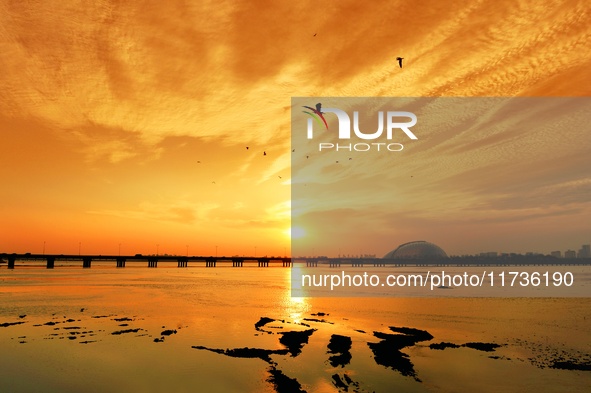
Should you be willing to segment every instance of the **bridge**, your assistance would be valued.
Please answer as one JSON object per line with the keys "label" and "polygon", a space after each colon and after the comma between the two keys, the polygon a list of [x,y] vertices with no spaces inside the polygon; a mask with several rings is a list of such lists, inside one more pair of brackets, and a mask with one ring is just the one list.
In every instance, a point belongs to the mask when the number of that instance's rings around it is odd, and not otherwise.
{"label": "bridge", "polygon": [[14,253],[1,253],[0,262],[7,264],[8,269],[14,269],[17,261],[29,261],[36,264],[45,264],[46,268],[53,269],[57,261],[71,266],[82,263],[82,268],[90,268],[93,261],[113,262],[117,268],[123,268],[129,263],[144,263],[150,268],[156,268],[159,262],[176,263],[179,268],[188,267],[190,262],[194,266],[216,267],[219,263],[234,267],[242,267],[246,264],[261,267],[277,266],[290,267],[297,263],[309,267],[327,266],[332,267],[342,267],[346,266],[357,267],[383,267],[387,266],[398,267],[463,266],[556,266],[591,265],[591,258],[558,258],[546,256],[520,256],[507,258],[499,257],[453,257],[441,259],[406,259],[356,258],[300,257],[292,258],[288,257],[220,256],[184,256],[162,255],[146,255],[138,254],[125,256],[117,255],[82,255]]}
{"label": "bridge", "polygon": [[197,256],[145,255],[139,254],[126,256],[100,255],[76,255],[54,254],[32,254],[28,253],[24,254],[0,254],[0,258],[7,261],[7,268],[14,269],[17,261],[28,261],[45,263],[48,269],[54,268],[57,261],[70,265],[74,265],[81,262],[83,268],[90,268],[93,261],[114,262],[118,268],[123,268],[129,263],[146,263],[149,268],[156,268],[159,262],[176,262],[178,267],[188,267],[190,262],[197,264],[203,264],[207,267],[216,267],[219,262],[231,262],[233,267],[242,267],[246,263],[256,263],[258,267],[268,267],[272,264],[287,267],[291,267],[291,258],[285,257],[241,257],[235,256],[231,257]]}

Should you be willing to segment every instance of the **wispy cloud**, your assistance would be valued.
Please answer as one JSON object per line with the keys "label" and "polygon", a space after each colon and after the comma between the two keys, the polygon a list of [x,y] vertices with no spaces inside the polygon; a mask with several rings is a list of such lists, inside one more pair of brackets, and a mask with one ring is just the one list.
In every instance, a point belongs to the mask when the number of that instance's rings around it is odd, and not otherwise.
{"label": "wispy cloud", "polygon": [[100,215],[104,215],[127,219],[154,221],[169,221],[184,224],[193,224],[199,220],[205,220],[219,206],[215,204],[205,204],[193,205],[187,202],[172,204],[168,203],[164,204],[159,204],[151,202],[141,202],[136,208],[124,210],[112,210],[108,209],[102,210],[88,211],[89,214]]}

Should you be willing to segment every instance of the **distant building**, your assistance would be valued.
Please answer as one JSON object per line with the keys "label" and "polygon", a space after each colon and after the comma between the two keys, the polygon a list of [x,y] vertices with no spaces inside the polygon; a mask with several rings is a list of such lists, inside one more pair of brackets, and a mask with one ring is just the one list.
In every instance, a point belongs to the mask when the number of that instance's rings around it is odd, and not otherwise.
{"label": "distant building", "polygon": [[589,245],[582,245],[582,248],[579,250],[578,255],[579,258],[591,258],[591,246]]}
{"label": "distant building", "polygon": [[576,258],[576,252],[573,250],[566,250],[564,256],[566,258]]}
{"label": "distant building", "polygon": [[448,258],[448,257],[444,250],[438,246],[432,243],[424,241],[412,241],[414,242],[405,243],[399,246],[395,249],[386,254],[383,258],[386,259],[429,259]]}
{"label": "distant building", "polygon": [[538,252],[526,252],[525,255],[529,257],[537,257],[542,256],[544,255]]}
{"label": "distant building", "polygon": [[484,252],[479,254],[480,257],[498,257],[498,253],[496,252]]}
{"label": "distant building", "polygon": [[553,257],[560,258],[562,257],[562,255],[561,251],[553,251],[549,254]]}

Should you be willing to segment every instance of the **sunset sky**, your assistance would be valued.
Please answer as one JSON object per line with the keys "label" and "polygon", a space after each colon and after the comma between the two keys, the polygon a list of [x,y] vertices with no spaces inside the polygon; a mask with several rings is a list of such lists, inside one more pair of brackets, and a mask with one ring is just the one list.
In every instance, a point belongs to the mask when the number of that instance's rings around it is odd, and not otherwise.
{"label": "sunset sky", "polygon": [[[0,183],[0,252],[40,252],[55,253],[115,253],[157,253],[204,255],[221,255],[275,255],[289,253],[291,179],[291,97],[586,97],[591,90],[591,7],[588,1],[352,1],[247,2],[197,1],[59,1],[0,2]],[[445,161],[463,151],[469,160],[455,162],[454,172],[444,179],[432,156],[419,156],[399,169],[421,175],[419,183],[403,189],[404,201],[424,214],[400,216],[401,227],[381,226],[384,217],[364,216],[363,225],[380,233],[378,243],[347,244],[345,251],[384,254],[398,244],[413,240],[432,240],[451,254],[497,251],[516,252],[576,249],[591,242],[591,183],[588,130],[565,127],[560,150],[549,154],[555,140],[547,134],[539,144],[535,137],[524,135],[503,146],[503,133],[487,139],[474,134],[464,144],[429,146]],[[506,162],[512,157],[537,157],[528,168],[548,174],[530,177],[527,186],[509,164],[498,170],[484,164],[494,158]],[[443,183],[457,190],[453,213],[462,212],[461,224],[450,229],[450,213],[429,188]],[[404,68],[399,68],[395,57],[404,56]],[[335,254],[337,246],[317,253]],[[491,189],[504,190],[491,198]]]}

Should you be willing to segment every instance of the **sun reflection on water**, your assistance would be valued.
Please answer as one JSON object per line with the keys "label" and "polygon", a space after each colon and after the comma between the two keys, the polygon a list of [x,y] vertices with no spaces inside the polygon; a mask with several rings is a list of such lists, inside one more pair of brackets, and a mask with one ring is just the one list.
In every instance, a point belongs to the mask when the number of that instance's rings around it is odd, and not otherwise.
{"label": "sun reflection on water", "polygon": [[[300,297],[292,296],[291,284],[286,287],[282,297],[281,303],[285,311],[285,312],[294,323],[299,324],[306,314],[310,312],[312,306],[306,297]],[[293,267],[290,269],[286,269],[285,273],[285,281],[291,283],[292,274],[291,270],[294,269],[300,269],[297,267]]]}

